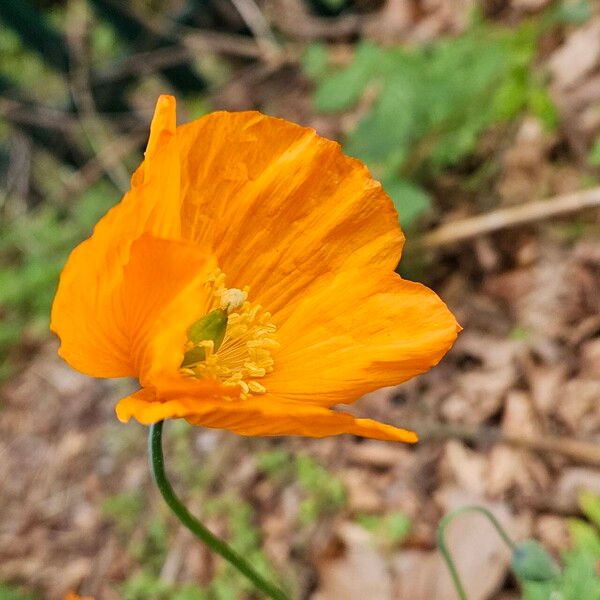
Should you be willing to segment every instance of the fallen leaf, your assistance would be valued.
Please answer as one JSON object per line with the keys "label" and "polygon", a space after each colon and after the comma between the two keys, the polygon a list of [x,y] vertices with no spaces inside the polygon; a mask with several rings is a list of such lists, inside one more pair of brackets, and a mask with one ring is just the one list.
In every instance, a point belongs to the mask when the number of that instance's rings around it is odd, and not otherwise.
{"label": "fallen leaf", "polygon": [[372,542],[371,535],[361,527],[350,523],[344,523],[335,531],[340,545],[339,555],[331,557],[323,557],[317,565],[319,584],[317,591],[312,595],[312,600],[393,600],[391,575],[385,560],[379,553]]}

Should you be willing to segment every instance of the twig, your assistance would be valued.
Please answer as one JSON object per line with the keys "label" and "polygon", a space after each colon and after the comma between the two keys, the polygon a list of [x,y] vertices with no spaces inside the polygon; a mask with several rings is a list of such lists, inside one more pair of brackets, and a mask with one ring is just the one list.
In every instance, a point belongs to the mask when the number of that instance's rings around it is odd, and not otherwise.
{"label": "twig", "polygon": [[263,52],[254,39],[243,36],[228,34],[223,34],[206,30],[198,30],[191,28],[185,28],[185,32],[182,33],[181,42],[184,45],[191,56],[198,52],[209,50],[215,53],[249,58],[258,59],[263,57]]}
{"label": "twig", "polygon": [[129,189],[129,177],[126,169],[121,162],[109,162],[101,150],[110,143],[106,133],[108,126],[100,117],[96,109],[89,78],[85,37],[88,25],[87,7],[84,2],[77,0],[72,0],[69,6],[68,15],[67,40],[69,45],[70,59],[70,80],[72,96],[81,118],[80,125],[105,173],[119,190],[124,193]]}
{"label": "twig", "polygon": [[65,132],[70,131],[79,124],[72,116],[65,112],[48,107],[29,103],[24,103],[9,97],[4,96],[0,96],[0,115],[4,118],[14,123],[33,125],[49,129]]}
{"label": "twig", "polygon": [[269,24],[254,0],[230,0],[252,33],[256,41],[257,45],[261,50],[267,62],[277,62],[281,59],[283,52],[272,32]]}
{"label": "twig", "polygon": [[431,423],[413,427],[417,432],[422,442],[441,440],[456,438],[471,442],[502,443],[535,451],[559,454],[572,459],[577,462],[593,465],[600,466],[600,446],[594,443],[578,440],[564,436],[544,435],[537,435],[519,436],[506,434],[496,427],[475,427],[442,423]]}
{"label": "twig", "polygon": [[[138,76],[142,74],[148,74],[164,68],[176,66],[188,62],[194,58],[198,52],[207,50],[216,53],[258,59],[263,58],[264,53],[255,40],[244,36],[195,29],[190,27],[179,26],[180,36],[179,41],[183,46],[169,46],[136,53],[128,56],[118,62],[103,69],[97,76],[96,82],[108,82],[118,80],[128,76]],[[301,52],[297,52],[295,58],[288,57],[286,52],[285,61],[297,61]]]}
{"label": "twig", "polygon": [[498,209],[479,216],[469,218],[456,222],[444,224],[421,238],[419,242],[420,246],[429,249],[433,249],[472,239],[479,236],[516,226],[557,217],[588,208],[600,207],[600,187],[588,189],[543,200],[529,202],[523,205]]}
{"label": "twig", "polygon": [[130,76],[152,73],[160,68],[175,66],[189,61],[192,57],[192,53],[191,49],[183,47],[168,46],[146,51],[135,53],[124,58],[117,63],[110,65],[102,70],[97,77],[97,82],[105,82],[117,80]]}
{"label": "twig", "polygon": [[270,11],[272,19],[279,29],[292,39],[312,40],[317,39],[343,39],[349,36],[360,33],[364,20],[358,15],[343,15],[336,17],[319,17],[312,15],[306,5],[299,0],[270,0]]}
{"label": "twig", "polygon": [[77,195],[83,192],[99,180],[106,171],[106,168],[112,168],[114,165],[121,164],[122,159],[137,149],[140,145],[148,137],[145,131],[117,138],[104,146],[95,156],[82,166],[82,168],[71,174],[64,183],[63,187],[53,199],[53,203],[60,204],[68,197],[72,195]]}

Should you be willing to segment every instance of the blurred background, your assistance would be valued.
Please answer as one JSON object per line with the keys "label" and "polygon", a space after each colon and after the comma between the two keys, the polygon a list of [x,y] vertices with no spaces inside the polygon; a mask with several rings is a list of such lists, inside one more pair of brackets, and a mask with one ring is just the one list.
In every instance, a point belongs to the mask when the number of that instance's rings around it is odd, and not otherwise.
{"label": "blurred background", "polygon": [[[94,222],[128,190],[130,174],[140,161],[155,100],[160,93],[176,94],[181,123],[216,109],[254,109],[298,122],[342,143],[347,153],[364,160],[392,197],[409,240],[400,272],[435,288],[465,327],[456,345],[438,367],[408,384],[374,393],[356,403],[355,412],[418,430],[423,441],[415,447],[343,437],[324,439],[247,439],[174,421],[166,427],[167,465],[190,509],[296,598],[319,600],[450,600],[456,597],[434,541],[437,522],[449,509],[475,503],[491,509],[515,539],[534,536],[565,566],[554,599],[600,599],[597,565],[600,554],[600,153],[600,3],[595,1],[497,0],[11,0],[0,5],[0,600],[61,599],[70,589],[103,600],[247,600],[258,597],[242,578],[203,548],[168,512],[149,479],[143,426],[118,424],[112,407],[133,383],[96,381],[73,372],[56,357],[56,342],[48,333],[48,314],[58,275],[69,251],[90,233]],[[509,570],[509,554],[490,525],[477,515],[460,517],[448,530],[448,541],[471,599],[544,600],[552,596],[542,585],[521,590]]]}

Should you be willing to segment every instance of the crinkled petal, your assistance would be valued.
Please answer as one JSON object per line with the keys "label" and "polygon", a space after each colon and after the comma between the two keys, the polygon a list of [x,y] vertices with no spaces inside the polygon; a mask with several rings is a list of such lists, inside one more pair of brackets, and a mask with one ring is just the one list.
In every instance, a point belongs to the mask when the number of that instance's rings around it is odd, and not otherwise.
{"label": "crinkled petal", "polygon": [[417,442],[417,435],[413,432],[401,429],[369,419],[359,419],[345,413],[336,412],[320,406],[282,401],[269,395],[239,401],[201,400],[197,398],[183,396],[160,403],[151,390],[142,390],[120,401],[117,406],[117,416],[124,423],[132,417],[145,425],[169,418],[184,418],[194,425],[216,428],[226,429],[241,435],[262,436],[299,435],[313,437],[322,437],[346,433],[375,439],[408,442]]}
{"label": "crinkled petal", "polygon": [[273,317],[279,327],[277,336],[281,346],[274,352],[275,370],[260,381],[268,391],[286,399],[330,406],[339,403],[350,403],[367,392],[386,386],[397,384],[427,370],[438,362],[451,346],[460,328],[451,312],[434,292],[422,285],[405,280],[396,274],[361,269],[337,274]]}
{"label": "crinkled petal", "polygon": [[145,170],[144,164],[133,176],[131,191],[98,222],[91,237],[79,245],[71,254],[63,270],[52,309],[51,328],[61,339],[60,355],[74,368],[89,375],[100,377],[132,376],[136,374],[129,355],[129,335],[125,321],[124,308],[119,290],[123,283],[124,268],[129,260],[131,246],[145,231],[162,238],[180,239],[179,159],[175,143],[175,100],[169,97],[162,97],[157,104],[146,160],[152,165],[161,164],[160,171],[156,169]]}
{"label": "crinkled petal", "polygon": [[365,265],[393,270],[398,263],[404,239],[391,201],[363,164],[343,154],[338,143],[320,137],[313,130],[255,112],[216,112],[177,129],[177,138],[181,160],[182,231],[185,238],[211,245],[228,279],[228,285],[238,287],[250,285],[253,295],[269,310],[274,312],[331,272]]}

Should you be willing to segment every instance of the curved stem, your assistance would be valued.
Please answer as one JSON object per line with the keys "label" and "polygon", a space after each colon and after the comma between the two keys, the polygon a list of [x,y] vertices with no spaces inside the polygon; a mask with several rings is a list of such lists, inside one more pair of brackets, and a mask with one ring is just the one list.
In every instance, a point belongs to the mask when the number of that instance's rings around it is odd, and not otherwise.
{"label": "curved stem", "polygon": [[213,534],[189,512],[176,495],[166,475],[164,467],[164,459],[162,447],[162,437],[163,421],[150,425],[148,442],[150,466],[155,482],[167,504],[182,523],[197,537],[212,550],[225,559],[250,580],[261,591],[274,600],[288,600],[286,595],[282,591],[266,580],[242,557],[227,544]]}
{"label": "curved stem", "polygon": [[503,541],[507,544],[511,551],[514,551],[515,545],[495,516],[486,508],[479,506],[466,506],[458,509],[447,514],[440,520],[437,530],[437,541],[439,549],[447,565],[460,600],[469,600],[463,586],[457,569],[454,561],[448,549],[445,539],[445,531],[448,524],[457,516],[466,512],[480,512],[490,521]]}

